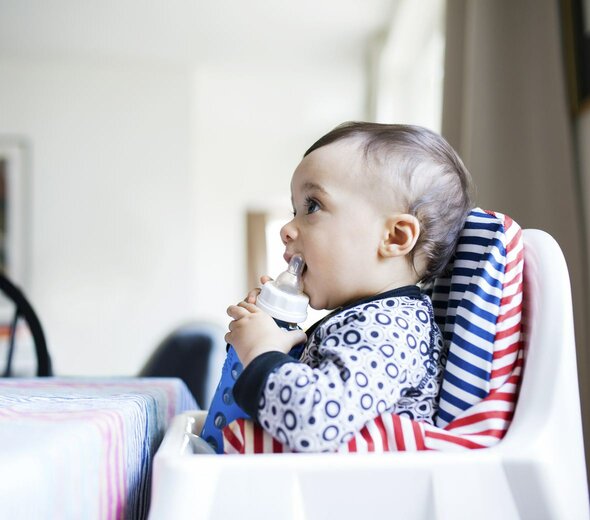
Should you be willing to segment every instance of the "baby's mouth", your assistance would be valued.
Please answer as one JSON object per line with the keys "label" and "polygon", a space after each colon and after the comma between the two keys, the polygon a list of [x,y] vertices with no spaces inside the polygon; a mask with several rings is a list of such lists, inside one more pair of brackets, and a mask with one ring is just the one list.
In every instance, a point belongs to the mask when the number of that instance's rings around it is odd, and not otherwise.
{"label": "baby's mouth", "polygon": [[308,294],[309,286],[307,279],[308,268],[306,263],[301,274],[302,289],[303,293],[307,295]]}

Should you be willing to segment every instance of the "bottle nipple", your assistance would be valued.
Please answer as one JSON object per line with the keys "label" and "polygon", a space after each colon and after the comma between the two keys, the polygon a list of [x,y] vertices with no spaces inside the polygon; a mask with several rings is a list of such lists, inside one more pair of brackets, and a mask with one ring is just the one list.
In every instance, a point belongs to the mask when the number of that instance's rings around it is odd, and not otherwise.
{"label": "bottle nipple", "polygon": [[274,283],[277,288],[288,293],[297,294],[301,293],[303,288],[302,276],[305,265],[303,258],[300,254],[295,254],[290,260],[288,267],[288,269],[279,275]]}
{"label": "bottle nipple", "polygon": [[280,320],[290,323],[302,323],[307,317],[307,309],[309,298],[303,292],[303,284],[302,277],[305,265],[302,255],[296,253],[290,260],[287,270],[280,274],[275,281],[270,281],[264,284],[257,299],[256,305],[274,318]]}

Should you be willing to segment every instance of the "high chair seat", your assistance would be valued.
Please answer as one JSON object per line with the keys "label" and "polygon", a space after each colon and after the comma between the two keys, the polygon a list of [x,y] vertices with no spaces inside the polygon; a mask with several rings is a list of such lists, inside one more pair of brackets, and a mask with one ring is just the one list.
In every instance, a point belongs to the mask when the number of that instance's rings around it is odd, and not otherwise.
{"label": "high chair seat", "polygon": [[[365,452],[472,449],[493,446],[504,436],[512,418],[524,357],[521,322],[523,289],[523,248],[521,227],[509,217],[500,213],[487,212],[477,208],[470,213],[461,234],[449,274],[436,279],[431,294],[437,322],[443,333],[448,355],[440,396],[440,406],[435,425],[412,420],[408,417],[385,413],[368,422],[350,442],[340,447],[339,452]],[[229,425],[224,432],[225,453],[282,453],[290,450],[270,437],[258,424],[250,420],[240,419]]]}
{"label": "high chair seat", "polygon": [[[420,452],[358,453],[348,456],[331,453],[313,454],[279,454],[232,456],[196,455],[193,439],[200,431],[205,412],[177,415],[154,459],[150,520],[190,517],[195,519],[256,518],[314,519],[389,516],[406,520],[433,518],[439,520],[486,519],[590,519],[578,392],[571,294],[566,264],[558,245],[546,232],[524,229],[524,292],[523,307],[525,364],[516,405],[510,427],[502,439],[486,449],[426,450]],[[501,396],[491,376],[489,395]],[[492,357],[492,373],[499,362]],[[245,438],[246,443],[254,444],[254,438]],[[416,423],[403,423],[413,430]],[[459,412],[449,424],[463,416]],[[412,439],[411,431],[404,439]],[[446,448],[456,446],[450,441]]]}

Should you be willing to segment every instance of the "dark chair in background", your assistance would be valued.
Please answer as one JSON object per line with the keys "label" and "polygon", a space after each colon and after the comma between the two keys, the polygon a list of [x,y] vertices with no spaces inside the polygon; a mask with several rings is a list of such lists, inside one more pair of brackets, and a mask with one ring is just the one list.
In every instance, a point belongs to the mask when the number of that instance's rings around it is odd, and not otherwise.
{"label": "dark chair in background", "polygon": [[211,361],[216,349],[218,349],[219,333],[217,329],[208,324],[198,323],[191,323],[177,328],[171,333],[159,344],[138,375],[142,377],[177,377],[183,380],[195,398],[201,408],[207,408],[208,400],[211,396],[208,387]]}

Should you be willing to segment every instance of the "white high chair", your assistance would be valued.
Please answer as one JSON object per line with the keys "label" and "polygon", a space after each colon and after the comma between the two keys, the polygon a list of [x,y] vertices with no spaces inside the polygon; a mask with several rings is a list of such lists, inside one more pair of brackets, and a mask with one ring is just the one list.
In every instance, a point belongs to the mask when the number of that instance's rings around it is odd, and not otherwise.
{"label": "white high chair", "polygon": [[564,258],[558,245],[547,233],[536,230],[524,230],[525,262],[525,315],[528,326],[527,351],[521,390],[512,423],[504,439],[492,448],[457,452],[397,452],[381,454],[296,454],[223,456],[194,454],[193,434],[200,431],[205,412],[188,413],[176,417],[154,459],[150,520],[181,518],[225,519],[230,517],[288,519],[365,518],[372,515],[409,519],[590,519],[578,390],[570,283]]}

